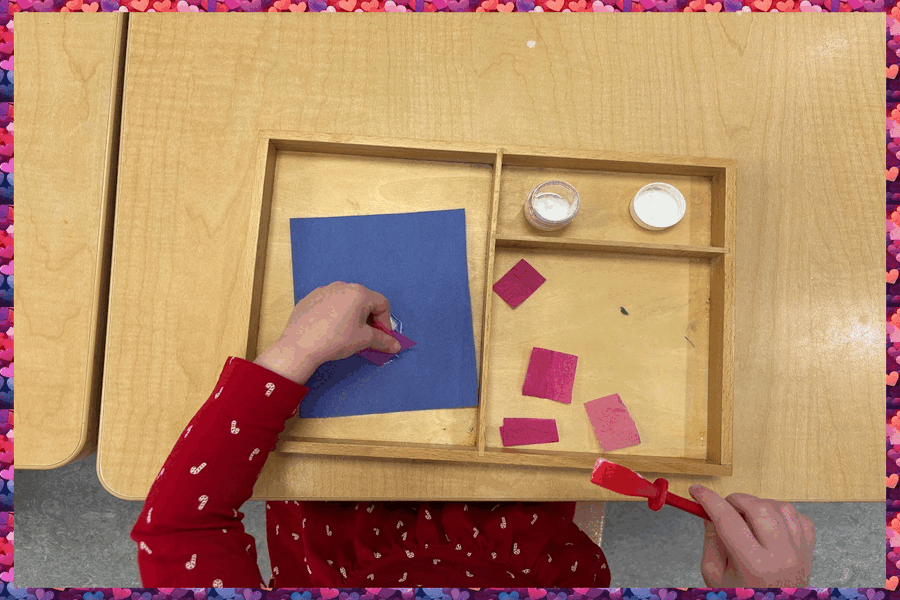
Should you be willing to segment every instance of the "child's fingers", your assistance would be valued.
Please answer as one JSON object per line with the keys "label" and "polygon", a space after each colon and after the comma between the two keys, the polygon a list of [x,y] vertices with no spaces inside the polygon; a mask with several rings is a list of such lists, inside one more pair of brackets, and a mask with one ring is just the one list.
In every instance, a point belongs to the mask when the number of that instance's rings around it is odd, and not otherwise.
{"label": "child's fingers", "polygon": [[390,303],[384,295],[369,289],[363,288],[365,291],[363,306],[371,316],[371,318],[376,320],[387,328],[387,330],[391,330],[390,313]]}
{"label": "child's fingers", "polygon": [[759,551],[759,544],[744,519],[734,506],[716,493],[702,486],[697,485],[689,488],[690,493],[705,509],[719,537],[724,544],[726,551],[735,556],[749,556]]}
{"label": "child's fingers", "polygon": [[369,346],[371,348],[382,352],[397,353],[401,348],[401,344],[396,339],[380,330],[373,329],[374,332],[372,340]]}

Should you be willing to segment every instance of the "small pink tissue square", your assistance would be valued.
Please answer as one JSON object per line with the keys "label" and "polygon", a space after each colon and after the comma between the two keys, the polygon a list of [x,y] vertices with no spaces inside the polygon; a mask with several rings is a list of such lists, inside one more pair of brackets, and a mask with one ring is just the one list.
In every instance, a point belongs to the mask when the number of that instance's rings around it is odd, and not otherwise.
{"label": "small pink tissue square", "polygon": [[584,406],[597,439],[604,451],[611,451],[623,448],[639,445],[641,441],[635,424],[629,412],[617,393],[587,402]]}
{"label": "small pink tissue square", "polygon": [[500,428],[500,432],[503,446],[512,446],[559,442],[559,437],[555,419],[521,418],[504,418],[503,424]]}
{"label": "small pink tissue square", "polygon": [[546,280],[526,261],[522,259],[499,280],[493,286],[494,291],[513,308],[518,306],[538,289]]}
{"label": "small pink tissue square", "polygon": [[532,351],[522,391],[523,395],[549,399],[568,404],[572,403],[572,395],[578,356],[535,347]]}
{"label": "small pink tissue square", "polygon": [[[356,353],[378,366],[382,366],[398,355],[379,351],[369,348]],[[417,343],[395,331],[390,334],[401,343],[401,352],[413,346]]]}

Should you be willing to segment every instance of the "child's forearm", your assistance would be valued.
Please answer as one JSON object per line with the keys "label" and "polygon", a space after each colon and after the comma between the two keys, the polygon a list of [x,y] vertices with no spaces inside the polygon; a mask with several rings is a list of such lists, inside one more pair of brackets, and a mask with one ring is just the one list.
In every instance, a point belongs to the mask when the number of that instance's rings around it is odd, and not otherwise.
{"label": "child's forearm", "polygon": [[259,587],[262,582],[256,560],[255,541],[244,530],[239,509],[252,495],[253,487],[270,452],[274,448],[287,420],[295,414],[308,389],[274,371],[238,358],[230,358],[209,398],[197,412],[179,438],[152,486],[131,536],[138,545],[138,554],[143,586],[151,587]]}

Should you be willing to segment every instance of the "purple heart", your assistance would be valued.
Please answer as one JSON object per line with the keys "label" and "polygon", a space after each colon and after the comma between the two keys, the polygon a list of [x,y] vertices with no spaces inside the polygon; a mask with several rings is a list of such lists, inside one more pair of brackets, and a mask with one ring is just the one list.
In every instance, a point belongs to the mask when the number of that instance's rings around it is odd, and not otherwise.
{"label": "purple heart", "polygon": [[207,2],[207,12],[216,12],[217,4],[217,0],[206,0]]}
{"label": "purple heart", "polygon": [[655,7],[656,5],[655,0],[640,0],[640,3],[645,10],[649,10]]}
{"label": "purple heart", "polygon": [[865,9],[870,12],[881,12],[884,7],[884,0],[877,0],[873,2],[864,2]]}
{"label": "purple heart", "polygon": [[632,4],[631,0],[623,0],[622,12],[630,12],[631,10],[631,4]]}
{"label": "purple heart", "polygon": [[724,7],[727,12],[736,12],[741,11],[743,5],[741,0],[724,0]]}
{"label": "purple heart", "polygon": [[244,12],[259,12],[262,4],[262,0],[240,0],[240,6]]}
{"label": "purple heart", "polygon": [[839,0],[831,0],[830,7],[831,12],[839,12]]}
{"label": "purple heart", "polygon": [[660,0],[656,2],[659,12],[674,12],[677,8],[677,0]]}
{"label": "purple heart", "polygon": [[326,10],[328,5],[326,0],[308,0],[307,4],[310,12],[320,12]]}
{"label": "purple heart", "polygon": [[234,10],[240,6],[240,1],[238,0],[224,0],[226,7],[230,9],[230,10]]}
{"label": "purple heart", "polygon": [[450,0],[431,0],[436,10],[442,10],[446,8],[447,8],[449,1]]}
{"label": "purple heart", "polygon": [[[105,12],[114,12],[118,10],[120,6],[119,2],[116,0],[101,0],[100,2],[101,10]],[[2,12],[1,8],[0,12]]]}
{"label": "purple heart", "polygon": [[535,3],[530,0],[516,0],[516,8],[518,12],[528,12],[532,11],[535,7]]}
{"label": "purple heart", "polygon": [[462,0],[458,1],[450,0],[448,4],[449,8],[454,12],[464,12],[468,10],[469,6],[469,0]]}
{"label": "purple heart", "polygon": [[55,0],[35,0],[33,5],[36,10],[40,12],[48,12],[54,10],[55,6],[54,5]]}

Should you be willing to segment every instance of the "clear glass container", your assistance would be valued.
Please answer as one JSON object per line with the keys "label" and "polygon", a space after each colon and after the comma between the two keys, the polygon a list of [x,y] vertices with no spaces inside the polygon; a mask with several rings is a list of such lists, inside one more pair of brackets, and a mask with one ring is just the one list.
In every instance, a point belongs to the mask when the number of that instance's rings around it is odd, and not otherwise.
{"label": "clear glass container", "polygon": [[579,209],[580,197],[576,190],[569,184],[562,181],[555,180],[545,182],[535,187],[529,195],[524,206],[524,214],[526,219],[532,226],[545,231],[559,230],[569,224],[575,217]]}

